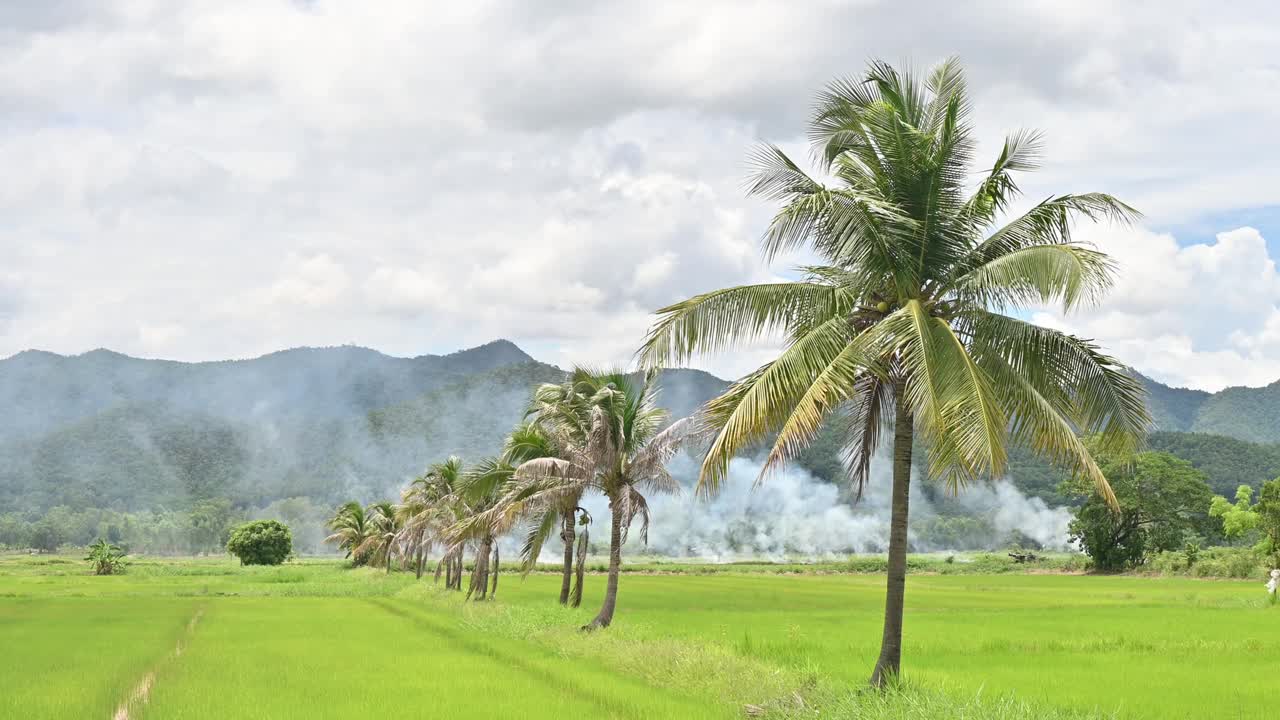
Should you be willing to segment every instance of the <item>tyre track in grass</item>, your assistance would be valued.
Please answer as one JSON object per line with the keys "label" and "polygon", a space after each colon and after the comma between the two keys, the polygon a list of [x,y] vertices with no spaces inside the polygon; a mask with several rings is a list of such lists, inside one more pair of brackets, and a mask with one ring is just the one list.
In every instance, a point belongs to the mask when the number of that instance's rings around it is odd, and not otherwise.
{"label": "tyre track in grass", "polygon": [[146,672],[126,695],[120,700],[110,720],[130,720],[149,702],[158,672],[169,664],[181,657],[204,612],[204,607],[200,606],[195,610],[175,644],[173,650],[158,661],[156,665]]}
{"label": "tyre track in grass", "polygon": [[[617,703],[614,698],[575,681],[570,677],[538,666],[522,655],[502,651],[493,645],[469,636],[420,612],[410,610],[383,599],[371,598],[366,601],[390,614],[402,619],[446,642],[450,643],[471,653],[489,658],[497,662],[506,670],[515,670],[536,681],[548,684],[559,689],[568,695],[605,713],[607,717],[625,717],[637,720],[648,720],[655,716],[643,709],[630,709]],[[542,649],[531,645],[536,652],[543,653]],[[712,712],[712,708],[704,708],[708,715]],[[673,696],[672,701],[686,700]],[[659,688],[649,688],[656,692]]]}

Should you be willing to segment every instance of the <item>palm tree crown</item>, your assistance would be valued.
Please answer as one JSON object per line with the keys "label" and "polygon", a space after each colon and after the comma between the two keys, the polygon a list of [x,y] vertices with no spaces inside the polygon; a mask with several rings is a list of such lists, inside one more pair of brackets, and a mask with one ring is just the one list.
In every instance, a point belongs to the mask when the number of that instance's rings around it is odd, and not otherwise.
{"label": "palm tree crown", "polygon": [[802,247],[820,257],[823,265],[804,268],[802,281],[737,287],[706,293],[662,309],[640,353],[646,365],[659,366],[779,332],[786,337],[786,350],[708,406],[708,419],[719,433],[705,459],[699,488],[713,491],[735,452],[777,431],[764,473],[793,457],[813,438],[828,415],[841,415],[849,473],[861,490],[883,421],[898,401],[908,409],[928,451],[930,473],[957,487],[973,477],[1002,475],[1009,441],[1026,444],[1053,461],[1090,477],[1108,499],[1112,491],[1076,433],[1097,434],[1107,449],[1132,449],[1149,422],[1140,385],[1115,361],[1086,340],[1023,321],[1007,313],[1032,304],[1060,303],[1066,310],[1099,298],[1111,285],[1113,266],[1103,253],[1071,238],[1074,219],[1131,221],[1138,213],[1109,195],[1094,193],[1052,196],[1010,219],[1004,217],[1019,194],[1016,175],[1038,167],[1041,142],[1037,132],[1018,132],[1007,138],[994,164],[973,183],[970,109],[960,65],[950,60],[936,67],[923,81],[876,62],[862,81],[837,81],[821,94],[809,129],[815,155],[831,184],[814,179],[777,147],[766,145],[754,154],[751,193],[783,203],[762,240],[767,258]]}

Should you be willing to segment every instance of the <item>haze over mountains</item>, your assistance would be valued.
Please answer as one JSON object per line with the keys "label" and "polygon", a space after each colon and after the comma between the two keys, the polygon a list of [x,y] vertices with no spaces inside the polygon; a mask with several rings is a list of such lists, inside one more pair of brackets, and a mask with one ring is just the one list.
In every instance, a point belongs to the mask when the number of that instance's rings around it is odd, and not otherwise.
{"label": "haze over mountains", "polygon": [[[498,341],[449,355],[397,358],[359,347],[299,348],[248,360],[189,363],[134,358],[101,349],[72,357],[31,350],[0,361],[0,402],[8,411],[0,415],[0,510],[41,511],[54,506],[136,509],[183,506],[200,498],[225,497],[247,505],[262,505],[281,498],[306,496],[323,503],[385,495],[433,461],[454,453],[472,459],[497,450],[506,431],[520,418],[532,386],[562,379],[563,370],[535,360],[509,341]],[[1214,393],[1171,388],[1146,378],[1158,430],[1151,443],[1202,465],[1219,493],[1239,482],[1257,483],[1280,473],[1280,383]],[[728,382],[698,370],[664,372],[661,403],[681,417],[724,389]],[[1054,474],[1026,456],[1015,455],[1010,479],[1028,493],[1053,499]],[[830,445],[821,443],[801,464],[821,478],[839,483]]]}
{"label": "haze over mountains", "polygon": [[[244,504],[262,504],[284,497],[307,496],[322,502],[384,494],[421,471],[427,463],[455,453],[471,459],[497,450],[506,432],[521,416],[533,385],[562,380],[562,370],[534,360],[510,342],[499,341],[449,355],[397,358],[359,347],[290,349],[250,360],[192,363],[139,359],[100,349],[72,357],[30,350],[0,361],[0,403],[9,410],[0,417],[0,510],[39,511],[52,506],[130,508],[180,507],[200,497],[227,497]],[[671,371],[665,379],[671,410],[683,415],[722,389],[727,383],[697,371]]]}

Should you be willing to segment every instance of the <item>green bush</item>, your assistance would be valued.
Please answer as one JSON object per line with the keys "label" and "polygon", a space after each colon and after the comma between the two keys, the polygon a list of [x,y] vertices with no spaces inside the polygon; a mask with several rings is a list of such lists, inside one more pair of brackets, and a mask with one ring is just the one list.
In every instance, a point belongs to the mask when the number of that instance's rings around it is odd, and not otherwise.
{"label": "green bush", "polygon": [[114,575],[121,574],[125,571],[126,561],[123,559],[126,553],[118,546],[111,544],[100,538],[89,547],[89,553],[85,559],[90,562],[95,575]]}
{"label": "green bush", "polygon": [[240,559],[242,565],[279,565],[292,553],[292,538],[290,530],[285,524],[274,520],[259,520],[240,525],[233,530],[227,545],[227,551]]}
{"label": "green bush", "polygon": [[1245,579],[1263,577],[1269,569],[1265,557],[1251,548],[1239,547],[1213,547],[1200,549],[1194,562],[1188,564],[1185,552],[1171,551],[1161,552],[1150,556],[1144,569],[1156,574],[1167,575],[1179,575],[1203,578],[1226,578]]}

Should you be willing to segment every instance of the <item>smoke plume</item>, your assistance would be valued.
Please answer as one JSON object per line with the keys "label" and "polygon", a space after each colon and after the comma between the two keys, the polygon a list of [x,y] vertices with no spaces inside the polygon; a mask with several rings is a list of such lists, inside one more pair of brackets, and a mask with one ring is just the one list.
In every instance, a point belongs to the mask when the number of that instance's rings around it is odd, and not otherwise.
{"label": "smoke plume", "polygon": [[[651,497],[652,522],[649,533],[647,553],[725,562],[741,559],[822,559],[860,553],[880,553],[887,550],[891,477],[887,461],[873,463],[870,481],[861,500],[855,505],[834,485],[817,479],[797,467],[770,474],[761,485],[756,483],[761,463],[747,459],[734,459],[718,494],[708,500],[695,496],[696,464],[681,456],[670,467],[685,489],[681,495]],[[934,507],[918,478],[912,479],[910,545],[914,552],[996,549],[1006,546],[1013,536],[1048,549],[1066,549],[1070,511],[1024,495],[1007,481],[968,487],[957,499],[966,515],[941,515]],[[607,523],[607,502],[596,496],[585,501],[594,517]],[[644,552],[634,526],[628,552]]]}

